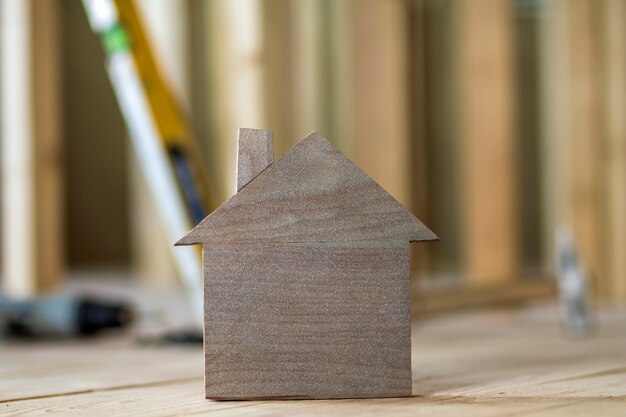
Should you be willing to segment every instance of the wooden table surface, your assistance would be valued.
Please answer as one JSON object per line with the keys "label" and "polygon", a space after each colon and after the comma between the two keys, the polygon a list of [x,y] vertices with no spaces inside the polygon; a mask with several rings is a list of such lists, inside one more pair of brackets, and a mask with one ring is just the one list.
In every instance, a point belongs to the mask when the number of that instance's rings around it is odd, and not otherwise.
{"label": "wooden table surface", "polygon": [[416,321],[413,332],[413,398],[350,400],[235,401],[215,402],[203,399],[202,354],[200,347],[142,346],[127,339],[98,339],[94,341],[71,341],[47,343],[6,343],[0,346],[0,415],[76,414],[113,416],[118,415],[149,416],[194,414],[259,416],[264,415],[356,415],[388,416],[419,415],[455,416],[626,416],[626,310],[605,310],[598,315],[595,336],[582,340],[568,340],[561,335],[555,308],[546,305],[509,311],[495,310],[458,314]]}

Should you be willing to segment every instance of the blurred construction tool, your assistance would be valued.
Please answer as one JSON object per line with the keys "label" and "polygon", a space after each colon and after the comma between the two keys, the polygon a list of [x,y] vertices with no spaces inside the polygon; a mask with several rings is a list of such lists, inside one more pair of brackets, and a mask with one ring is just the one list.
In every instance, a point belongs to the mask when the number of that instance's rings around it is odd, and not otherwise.
{"label": "blurred construction tool", "polygon": [[[158,69],[147,40],[133,0],[82,0],[92,28],[101,37],[107,57],[107,69],[141,167],[172,244],[206,216],[217,204],[208,181],[198,148],[182,115],[181,111]],[[191,248],[172,251],[177,268],[191,298],[198,325],[202,322],[201,254],[198,250]]]}
{"label": "blurred construction tool", "polygon": [[556,271],[562,318],[563,329],[568,336],[579,337],[588,336],[592,330],[588,300],[588,280],[586,272],[579,257],[572,232],[566,227],[562,227],[557,230],[556,237]]}
{"label": "blurred construction tool", "polygon": [[95,334],[105,329],[121,328],[131,323],[133,317],[130,307],[123,303],[113,303],[96,299],[71,296],[58,296],[26,300],[15,300],[0,296],[0,334],[7,337],[14,336],[37,338],[66,337]]}

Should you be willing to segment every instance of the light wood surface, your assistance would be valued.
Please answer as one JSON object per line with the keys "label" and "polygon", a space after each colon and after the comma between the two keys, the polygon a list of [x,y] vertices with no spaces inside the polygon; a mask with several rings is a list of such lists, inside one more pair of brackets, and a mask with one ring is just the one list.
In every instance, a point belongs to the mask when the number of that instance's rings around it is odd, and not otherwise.
{"label": "light wood surface", "polygon": [[2,197],[2,258],[3,292],[16,297],[26,297],[54,289],[59,281],[63,263],[62,212],[61,115],[60,64],[60,13],[58,1],[21,1],[7,0],[0,2],[0,27],[2,43],[0,47],[0,131],[2,163],[1,183]]}
{"label": "light wood surface", "polygon": [[604,53],[603,73],[600,78],[604,81],[603,87],[607,146],[605,167],[607,179],[606,191],[607,199],[607,215],[605,222],[610,226],[607,231],[607,239],[606,243],[608,263],[607,267],[608,279],[606,294],[622,300],[626,300],[626,257],[622,255],[626,244],[626,198],[626,121],[623,116],[626,112],[626,26],[624,22],[626,18],[626,3],[619,0],[605,0],[604,5],[604,16],[603,35],[605,44]]}
{"label": "light wood surface", "polygon": [[202,347],[161,347],[139,346],[126,339],[104,339],[42,343],[13,343],[0,345],[0,415],[49,415],[156,416],[197,414],[262,416],[301,415],[356,415],[387,416],[426,415],[475,417],[490,416],[623,416],[626,411],[626,387],[624,374],[626,367],[626,310],[604,310],[598,314],[596,336],[582,340],[568,340],[561,336],[556,310],[550,304],[517,310],[494,310],[446,316],[413,323],[413,397],[359,400],[213,401],[204,399]]}
{"label": "light wood surface", "polygon": [[410,152],[410,141],[408,131],[409,109],[408,105],[407,40],[407,5],[403,1],[359,0],[347,3],[348,47],[344,52],[348,54],[349,63],[343,70],[349,72],[350,86],[347,92],[352,94],[348,99],[351,112],[349,120],[352,135],[345,147],[356,163],[404,206],[411,207],[411,193],[409,167],[415,161]]}
{"label": "light wood surface", "polygon": [[[287,114],[292,114],[293,136],[291,146],[295,144],[299,138],[314,130],[318,130],[334,137],[336,132],[331,129],[333,113],[335,109],[332,101],[334,94],[325,92],[332,89],[330,82],[331,61],[329,44],[333,38],[329,25],[329,3],[321,2],[314,0],[304,0],[296,2],[288,1],[291,8],[289,25],[292,29],[291,48],[286,55],[291,64],[292,107],[278,117],[285,119]],[[278,35],[284,37],[284,30]],[[281,82],[285,79],[283,75]],[[340,145],[341,141],[335,143]]]}
{"label": "light wood surface", "polygon": [[516,222],[515,172],[514,107],[514,82],[511,28],[509,24],[513,14],[512,4],[498,0],[484,0],[479,8],[470,0],[458,2],[457,18],[458,64],[457,68],[460,122],[458,129],[461,142],[461,188],[463,192],[464,248],[467,278],[470,283],[479,284],[505,282],[518,274],[519,268]]}
{"label": "light wood surface", "polygon": [[298,84],[295,80],[299,75],[294,66],[298,60],[296,55],[300,49],[296,44],[300,41],[301,37],[299,33],[302,25],[294,24],[296,6],[304,2],[293,2],[289,0],[278,0],[259,3],[262,29],[263,45],[263,85],[268,93],[264,95],[262,104],[266,117],[266,126],[272,129],[274,136],[274,147],[276,155],[281,155],[297,142],[297,138],[308,132],[297,134],[295,128],[298,124],[298,111],[296,102],[301,95],[295,92]]}
{"label": "light wood surface", "polygon": [[[624,279],[624,258],[621,254],[624,236],[623,206],[624,202],[624,124],[621,116],[624,106],[623,41],[622,37],[624,13],[622,2],[583,0],[572,1],[558,0],[549,3],[546,9],[546,19],[541,19],[542,78],[545,82],[542,86],[545,114],[542,122],[545,138],[545,191],[544,196],[547,239],[549,247],[553,246],[553,233],[556,227],[565,225],[573,231],[580,256],[592,280],[592,286],[598,296],[619,295],[619,288]],[[616,259],[613,250],[620,252]]]}
{"label": "light wood surface", "polygon": [[238,129],[243,126],[262,128],[268,127],[267,112],[264,106],[267,96],[273,92],[267,90],[263,82],[267,66],[266,62],[264,33],[261,3],[242,0],[219,0],[203,3],[204,17],[203,24],[207,40],[205,54],[207,77],[208,99],[207,106],[208,114],[198,116],[206,119],[210,138],[211,153],[208,157],[209,175],[220,180],[219,201],[225,201],[236,192],[236,149],[237,145],[236,134]]}
{"label": "light wood surface", "polygon": [[216,242],[268,241],[281,242],[366,241],[396,240],[417,241],[437,239],[436,235],[425,226],[412,214],[318,133],[312,133],[295,146],[283,157],[270,166],[233,197],[208,216],[197,226],[177,243],[184,244]]}
{"label": "light wood surface", "polygon": [[408,241],[390,241],[371,243],[269,243],[204,244],[206,395],[212,399],[255,398],[346,398],[395,397],[411,395],[410,314]]}
{"label": "light wood surface", "polygon": [[573,230],[580,255],[596,289],[600,293],[606,292],[607,280],[603,279],[607,274],[606,228],[603,196],[606,192],[603,175],[603,143],[597,132],[601,129],[601,98],[598,86],[600,45],[598,35],[599,28],[593,14],[593,0],[580,0],[566,4],[569,41],[569,72],[561,75],[569,78],[569,107],[565,108],[570,126],[569,136],[561,139],[570,142],[567,178],[571,179],[567,189],[565,222]]}
{"label": "light wood surface", "polygon": [[568,0],[552,1],[546,11],[546,19],[539,19],[538,24],[539,73],[540,91],[540,101],[545,104],[540,116],[540,125],[542,141],[541,151],[543,155],[541,169],[545,174],[542,178],[542,208],[543,215],[542,234],[543,256],[548,265],[553,265],[555,257],[555,230],[565,222],[569,188],[568,163],[571,145],[571,138],[568,113],[571,100],[569,77],[566,76],[570,68],[569,61],[570,48],[568,38]]}

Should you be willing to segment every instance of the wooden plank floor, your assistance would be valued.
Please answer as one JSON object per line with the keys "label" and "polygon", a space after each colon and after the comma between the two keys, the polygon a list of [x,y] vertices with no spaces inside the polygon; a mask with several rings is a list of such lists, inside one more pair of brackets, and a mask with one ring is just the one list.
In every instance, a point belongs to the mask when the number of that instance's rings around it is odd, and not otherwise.
{"label": "wooden plank floor", "polygon": [[0,345],[0,415],[146,415],[151,416],[195,414],[260,416],[271,415],[350,415],[394,416],[415,415],[462,416],[570,416],[587,415],[626,416],[626,310],[606,310],[599,316],[595,337],[583,340],[569,340],[561,336],[556,313],[552,306],[544,305],[511,311],[494,310],[460,314],[430,319],[415,323],[413,333],[413,397],[396,399],[346,400],[243,401],[215,402],[203,399],[202,354],[200,347],[169,347],[141,346],[126,339],[100,339],[95,342],[15,343]]}

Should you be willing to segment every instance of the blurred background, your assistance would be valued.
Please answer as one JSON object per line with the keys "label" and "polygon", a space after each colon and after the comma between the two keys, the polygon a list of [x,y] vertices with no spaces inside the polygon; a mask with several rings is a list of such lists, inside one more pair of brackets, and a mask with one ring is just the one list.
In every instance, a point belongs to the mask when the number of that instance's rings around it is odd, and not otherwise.
{"label": "blurred background", "polygon": [[[440,236],[440,242],[412,245],[412,282],[416,309],[429,312],[488,303],[509,303],[554,296],[555,232],[561,225],[571,230],[595,298],[607,302],[624,302],[626,293],[626,1],[611,0],[137,0],[136,5],[158,68],[195,135],[216,200],[221,203],[235,192],[237,128],[248,127],[273,130],[277,158],[312,130],[319,131]],[[5,294],[19,298],[53,291],[77,280],[175,290],[180,288],[169,239],[141,170],[105,67],[105,48],[91,28],[82,3],[77,0],[0,0],[0,49],[2,172],[2,287]]]}

